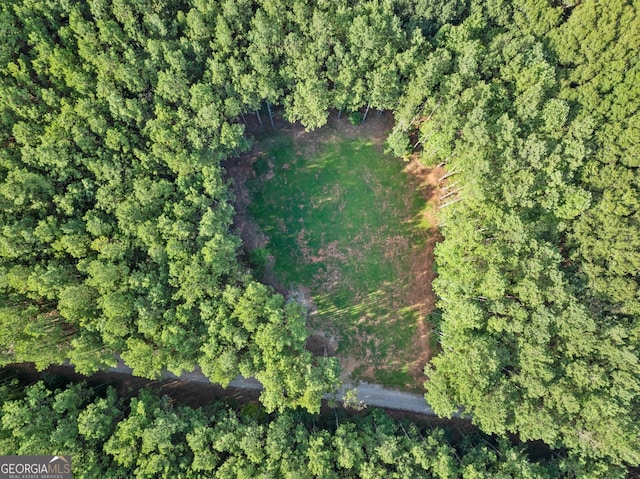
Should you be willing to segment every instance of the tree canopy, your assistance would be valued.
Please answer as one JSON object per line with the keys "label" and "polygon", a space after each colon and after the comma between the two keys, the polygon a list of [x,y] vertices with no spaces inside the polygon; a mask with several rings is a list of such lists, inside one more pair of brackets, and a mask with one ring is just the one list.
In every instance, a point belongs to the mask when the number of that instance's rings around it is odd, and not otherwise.
{"label": "tree canopy", "polygon": [[572,9],[518,1],[502,9],[478,6],[460,25],[442,27],[422,73],[411,80],[400,103],[393,146],[399,154],[407,151],[399,131],[418,135],[424,162],[444,164],[449,172],[442,185],[441,218],[445,240],[436,249],[438,277],[434,284],[443,314],[440,330],[442,353],[428,365],[427,399],[438,413],[450,415],[462,407],[483,430],[498,433],[514,432],[524,439],[541,439],[550,445],[564,445],[593,457],[606,457],[617,463],[640,463],[639,423],[640,373],[639,362],[638,261],[640,229],[637,150],[637,33],[638,19],[634,8],[629,2],[614,2],[605,6],[586,1]]}
{"label": "tree canopy", "polygon": [[333,0],[91,1],[18,0],[0,5],[0,343],[2,363],[33,361],[40,368],[69,359],[82,373],[109,366],[119,354],[139,375],[155,377],[165,368],[177,373],[199,366],[222,385],[238,374],[256,376],[265,384],[264,401],[269,411],[295,405],[317,411],[322,393],[339,382],[335,361],[312,357],[303,347],[306,336],[304,311],[255,281],[238,257],[240,241],[233,231],[233,192],[225,181],[221,160],[244,152],[251,144],[244,132],[249,114],[264,126],[277,108],[285,118],[313,129],[325,125],[330,109],[367,114],[370,108],[393,110],[396,122],[386,146],[399,157],[417,154],[426,165],[444,165],[439,216],[444,240],[436,249],[441,352],[428,366],[427,399],[439,414],[450,415],[462,407],[484,431],[501,434],[509,432],[618,464],[640,464],[640,227],[638,5],[632,0],[553,2],[482,0]]}
{"label": "tree canopy", "polygon": [[220,6],[215,24],[205,20],[211,9],[200,3],[186,10],[181,2],[54,2],[26,1],[2,5],[0,87],[2,92],[0,190],[2,231],[0,253],[2,363],[33,361],[40,368],[69,359],[84,374],[114,363],[118,353],[139,376],[156,377],[165,368],[179,374],[201,364],[210,377],[224,384],[239,374],[258,377],[265,386],[265,401],[273,408],[302,405],[315,411],[324,392],[336,384],[335,361],[314,359],[303,348],[306,336],[303,311],[254,281],[236,257],[240,241],[230,229],[233,219],[232,194],[223,178],[220,160],[248,148],[238,114],[258,106],[258,93],[271,92],[265,85],[252,94],[245,86],[253,84],[245,57],[238,67],[248,71],[236,78],[232,58],[215,60],[224,51],[240,53],[234,45],[224,47],[226,16],[236,30],[243,25],[241,12],[232,1]]}
{"label": "tree canopy", "polygon": [[540,459],[531,458],[524,447],[511,446],[506,440],[497,440],[476,433],[463,439],[454,439],[453,431],[422,426],[406,420],[393,420],[378,409],[356,417],[339,417],[323,421],[312,415],[288,411],[271,417],[251,404],[237,411],[217,402],[197,409],[174,405],[168,397],[160,397],[144,390],[128,401],[118,396],[113,388],[91,389],[81,383],[54,390],[39,382],[23,390],[8,384],[0,388],[1,417],[0,430],[0,454],[37,453],[71,454],[74,477],[197,478],[244,478],[267,477],[300,478],[399,478],[500,477],[529,478],[578,477],[582,474],[590,474],[594,477],[623,477],[622,470],[595,463],[583,465],[574,458],[561,454]]}

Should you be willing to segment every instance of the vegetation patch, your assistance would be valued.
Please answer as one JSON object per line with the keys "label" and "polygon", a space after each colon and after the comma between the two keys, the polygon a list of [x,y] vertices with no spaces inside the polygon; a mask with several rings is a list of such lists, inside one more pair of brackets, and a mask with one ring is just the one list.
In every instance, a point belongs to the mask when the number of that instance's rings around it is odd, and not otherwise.
{"label": "vegetation patch", "polygon": [[308,327],[338,341],[337,353],[345,372],[355,379],[369,380],[396,387],[412,388],[420,386],[428,345],[426,317],[434,303],[429,285],[419,287],[423,297],[416,297],[417,270],[431,271],[431,256],[425,256],[434,230],[431,216],[427,214],[432,207],[413,174],[407,172],[407,163],[383,154],[376,136],[384,120],[377,120],[367,129],[350,126],[344,119],[321,131],[309,134],[295,129],[282,131],[263,138],[258,147],[246,160],[251,164],[252,179],[248,180],[249,201],[247,210],[268,240],[264,246],[248,251],[248,257],[259,270],[263,279],[298,301],[307,302],[310,310]]}

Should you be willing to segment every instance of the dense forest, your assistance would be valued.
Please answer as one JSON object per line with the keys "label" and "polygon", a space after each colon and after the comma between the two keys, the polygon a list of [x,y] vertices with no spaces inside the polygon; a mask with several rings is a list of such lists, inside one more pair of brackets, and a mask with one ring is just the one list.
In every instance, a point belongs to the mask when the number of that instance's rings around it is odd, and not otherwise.
{"label": "dense forest", "polygon": [[254,479],[271,477],[296,479],[317,478],[439,478],[464,477],[469,479],[490,477],[550,479],[560,476],[575,477],[607,471],[609,478],[624,477],[622,468],[605,468],[596,462],[585,465],[563,453],[541,459],[533,459],[522,446],[510,446],[507,440],[496,441],[478,434],[463,436],[450,430],[421,426],[406,420],[393,420],[378,409],[352,418],[338,415],[324,419],[307,413],[287,411],[271,417],[252,404],[237,411],[217,402],[197,409],[174,405],[167,396],[161,397],[144,390],[128,401],[120,397],[112,387],[92,389],[81,383],[54,390],[48,389],[42,381],[24,389],[8,383],[0,388],[0,454],[47,454],[52,450],[71,455],[74,477],[85,478],[238,478]]}
{"label": "dense forest", "polygon": [[[424,0],[221,0],[88,1],[20,0],[0,4],[0,362],[31,361],[40,368],[67,360],[85,374],[112,364],[118,355],[140,375],[154,378],[165,368],[177,374],[199,366],[209,378],[224,385],[238,374],[257,377],[264,385],[263,401],[267,411],[299,406],[317,412],[322,393],[338,386],[336,361],[313,357],[303,348],[306,336],[304,310],[256,281],[240,256],[241,243],[233,229],[233,192],[219,163],[248,149],[252,140],[244,132],[250,115],[267,129],[275,112],[310,129],[325,125],[330,110],[347,113],[392,110],[397,120],[386,147],[397,156],[418,155],[425,164],[445,166],[439,215],[444,240],[436,249],[438,312],[434,317],[442,351],[427,367],[427,400],[438,414],[449,416],[462,408],[485,432],[539,440],[582,457],[583,463],[640,464],[640,121],[640,23],[637,1]],[[108,438],[120,417],[116,407],[106,415],[104,440],[117,459],[118,439]],[[144,417],[124,420],[116,432],[144,422],[145,401],[164,414],[158,399],[142,398],[134,406]],[[321,453],[329,432],[304,439]],[[133,457],[103,467],[139,467]]]}
{"label": "dense forest", "polygon": [[486,432],[517,432],[522,439],[541,439],[552,445],[563,445],[594,456],[632,464],[640,463],[640,176],[639,171],[640,107],[640,18],[631,2],[582,2],[568,12],[559,7],[523,5],[513,9],[477,10],[459,26],[441,29],[426,65],[438,64],[443,72],[429,67],[411,81],[399,108],[398,124],[412,115],[427,161],[446,164],[455,193],[440,206],[445,240],[437,249],[438,278],[434,284],[444,316],[440,325],[443,353],[428,366],[427,400],[438,413],[450,414],[462,406]]}

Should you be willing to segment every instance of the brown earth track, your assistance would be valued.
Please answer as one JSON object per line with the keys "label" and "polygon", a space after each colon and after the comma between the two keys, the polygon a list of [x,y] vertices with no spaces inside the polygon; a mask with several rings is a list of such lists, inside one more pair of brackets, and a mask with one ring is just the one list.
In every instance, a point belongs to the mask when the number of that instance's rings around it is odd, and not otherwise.
{"label": "brown earth track", "polygon": [[424,366],[431,358],[434,352],[430,346],[431,326],[425,317],[434,310],[437,298],[432,288],[432,283],[435,278],[434,263],[434,249],[437,243],[443,239],[437,227],[438,221],[435,212],[439,204],[440,191],[438,179],[443,176],[444,172],[443,168],[428,168],[424,166],[414,157],[409,161],[405,170],[414,184],[416,189],[432,207],[425,210],[423,214],[427,223],[433,225],[429,231],[429,237],[425,248],[414,248],[413,260],[411,268],[410,284],[408,290],[408,297],[410,304],[414,305],[420,313],[421,318],[418,324],[417,332],[413,339],[413,347],[421,352],[411,366],[411,374],[418,381],[425,382]]}

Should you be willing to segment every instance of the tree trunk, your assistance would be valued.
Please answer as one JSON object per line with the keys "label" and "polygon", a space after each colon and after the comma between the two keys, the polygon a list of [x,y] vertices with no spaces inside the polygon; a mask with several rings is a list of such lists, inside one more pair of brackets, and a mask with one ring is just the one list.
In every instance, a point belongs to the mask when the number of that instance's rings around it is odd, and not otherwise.
{"label": "tree trunk", "polygon": [[378,111],[378,117],[381,117],[383,111],[384,110],[380,109]]}
{"label": "tree trunk", "polygon": [[263,123],[260,116],[258,108],[257,110],[256,108],[255,112],[258,120],[261,127],[263,127]]}
{"label": "tree trunk", "polygon": [[438,148],[435,148],[431,150],[430,150],[428,154],[430,159],[436,152],[437,154]]}
{"label": "tree trunk", "polygon": [[427,118],[424,120],[426,121],[430,120],[433,115],[439,107],[440,106],[440,102],[438,102],[435,107],[431,112]]}
{"label": "tree trunk", "polygon": [[446,174],[437,180],[440,181],[441,181],[456,173],[456,171],[454,170]]}
{"label": "tree trunk", "polygon": [[267,101],[266,103],[269,115],[270,121],[273,130],[274,128],[275,130],[273,119],[271,110],[269,101],[268,103]]}
{"label": "tree trunk", "polygon": [[370,108],[370,104],[371,103],[367,104],[367,107],[364,115],[362,121],[362,123],[364,123],[368,114]]}
{"label": "tree trunk", "polygon": [[456,198],[456,199],[445,204],[440,206],[440,210],[441,209],[445,207],[455,203],[461,200],[461,198]]}
{"label": "tree trunk", "polygon": [[445,165],[447,161],[452,157],[454,153],[451,153],[446,159],[445,157],[445,161],[444,159],[442,164],[444,167],[444,163]]}
{"label": "tree trunk", "polygon": [[442,200],[454,194],[458,193],[461,189],[462,188],[459,188],[446,194],[439,199]]}
{"label": "tree trunk", "polygon": [[342,110],[343,109],[339,109],[338,115],[338,119],[339,119],[341,118]]}
{"label": "tree trunk", "polygon": [[246,127],[247,123],[246,119],[245,117],[243,113],[244,112],[240,112],[240,114],[245,125]]}

